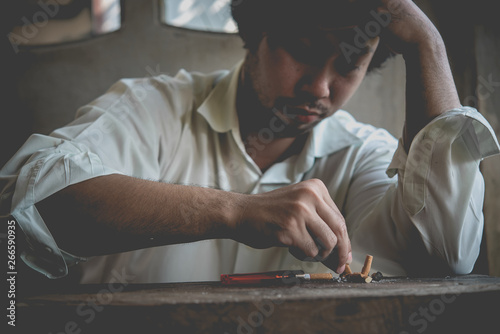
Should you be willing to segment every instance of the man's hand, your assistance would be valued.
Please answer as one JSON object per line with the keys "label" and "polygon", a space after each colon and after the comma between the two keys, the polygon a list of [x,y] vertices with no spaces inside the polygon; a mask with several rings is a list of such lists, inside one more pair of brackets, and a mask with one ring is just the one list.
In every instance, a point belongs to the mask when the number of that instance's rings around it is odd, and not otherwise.
{"label": "man's hand", "polygon": [[441,37],[435,26],[413,1],[409,0],[373,0],[379,3],[378,10],[380,15],[384,15],[389,18],[388,24],[382,32],[382,38],[385,44],[396,53],[400,53],[404,55],[415,51],[421,44],[441,42]]}
{"label": "man's hand", "polygon": [[[317,179],[312,179],[265,193],[245,196],[245,201],[241,216],[235,228],[235,240],[256,248],[265,248],[275,246],[289,246],[291,254],[302,260],[311,260],[322,261],[332,269],[339,273],[343,272],[346,263],[350,262],[352,258],[350,241],[348,236],[344,218],[331,198],[324,183]],[[329,257],[335,247],[337,251]]]}

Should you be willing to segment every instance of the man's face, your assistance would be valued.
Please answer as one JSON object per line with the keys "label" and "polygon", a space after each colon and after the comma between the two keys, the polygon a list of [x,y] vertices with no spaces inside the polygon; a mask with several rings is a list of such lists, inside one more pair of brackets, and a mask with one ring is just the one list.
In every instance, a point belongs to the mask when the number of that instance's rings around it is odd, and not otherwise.
{"label": "man's face", "polygon": [[282,38],[275,41],[273,37],[265,35],[255,53],[249,53],[245,63],[245,72],[249,77],[257,97],[261,105],[267,112],[272,113],[287,125],[286,136],[295,136],[310,130],[323,119],[330,116],[347,102],[359,86],[366,73],[367,68],[378,44],[378,38],[372,39],[366,43],[366,48],[357,53],[350,54],[350,57],[345,57],[341,45],[348,42],[342,39],[342,33],[335,33],[329,32],[317,37],[308,37]]}

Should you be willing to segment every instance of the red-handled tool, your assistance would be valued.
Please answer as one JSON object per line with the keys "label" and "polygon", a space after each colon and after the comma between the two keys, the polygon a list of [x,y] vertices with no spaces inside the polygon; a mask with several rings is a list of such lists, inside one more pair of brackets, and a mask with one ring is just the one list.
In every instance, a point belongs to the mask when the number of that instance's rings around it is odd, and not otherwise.
{"label": "red-handled tool", "polygon": [[268,283],[277,282],[281,280],[285,283],[287,279],[294,278],[298,275],[302,275],[305,273],[301,270],[286,270],[284,271],[278,271],[262,272],[254,273],[232,274],[222,274],[220,279],[221,279],[222,284],[251,284]]}

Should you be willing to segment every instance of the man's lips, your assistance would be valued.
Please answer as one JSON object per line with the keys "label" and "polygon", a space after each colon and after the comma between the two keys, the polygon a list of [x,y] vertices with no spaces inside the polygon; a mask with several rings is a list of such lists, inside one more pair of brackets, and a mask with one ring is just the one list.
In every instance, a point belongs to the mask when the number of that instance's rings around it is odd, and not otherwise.
{"label": "man's lips", "polygon": [[306,107],[299,107],[293,106],[295,107],[288,107],[284,108],[284,114],[288,117],[294,120],[296,120],[302,123],[310,123],[315,121],[322,117],[322,113],[317,110],[308,108]]}
{"label": "man's lips", "polygon": [[284,113],[286,114],[301,115],[313,115],[320,116],[323,114],[319,110],[312,108],[301,106],[285,106],[284,109]]}
{"label": "man's lips", "polygon": [[313,117],[313,116],[318,118],[322,117],[323,113],[319,110],[312,108],[305,107],[299,106],[296,106],[292,107],[286,107],[284,110],[284,114],[293,118],[299,116],[309,116]]}

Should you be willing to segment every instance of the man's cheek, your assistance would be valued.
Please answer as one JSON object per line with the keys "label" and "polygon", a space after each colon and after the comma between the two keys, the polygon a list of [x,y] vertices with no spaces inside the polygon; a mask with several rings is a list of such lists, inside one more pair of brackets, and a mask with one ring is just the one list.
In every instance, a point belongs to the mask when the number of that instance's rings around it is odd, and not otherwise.
{"label": "man's cheek", "polygon": [[341,87],[336,88],[332,90],[332,100],[331,98],[332,107],[333,111],[335,111],[342,107],[347,103],[354,93],[357,87],[357,86],[347,82]]}

